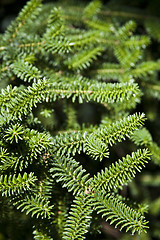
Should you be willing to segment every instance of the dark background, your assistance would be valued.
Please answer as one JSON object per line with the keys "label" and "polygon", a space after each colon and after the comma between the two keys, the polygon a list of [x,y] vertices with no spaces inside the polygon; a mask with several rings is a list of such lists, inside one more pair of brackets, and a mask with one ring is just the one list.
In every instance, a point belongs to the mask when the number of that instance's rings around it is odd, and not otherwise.
{"label": "dark background", "polygon": [[[28,1],[24,0],[0,0],[0,32],[4,32],[4,31],[11,20],[15,18],[21,9],[25,4]],[[118,2],[118,5],[124,5],[128,7],[133,7],[145,10],[149,15],[158,16],[160,16],[160,1],[158,0],[116,0],[108,1],[103,0],[102,2],[105,4],[109,3],[113,6],[114,5],[115,7]],[[71,2],[75,2],[77,4],[83,1],[86,4],[92,1],[88,0],[73,0],[75,1],[69,0],[62,0],[69,3]],[[44,0],[43,3],[48,2],[60,2],[62,1],[54,0]]]}

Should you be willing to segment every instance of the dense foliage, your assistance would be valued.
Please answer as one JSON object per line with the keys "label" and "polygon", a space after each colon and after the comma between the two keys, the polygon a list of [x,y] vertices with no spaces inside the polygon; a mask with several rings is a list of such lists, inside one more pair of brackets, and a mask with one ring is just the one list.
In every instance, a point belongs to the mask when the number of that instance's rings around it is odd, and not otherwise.
{"label": "dense foliage", "polygon": [[159,131],[154,131],[154,126],[159,127],[158,114],[158,106],[160,98],[160,85],[159,80],[160,60],[158,59],[160,35],[160,23],[158,17],[146,15],[135,9],[125,9],[125,11],[111,3],[104,5],[98,0],[92,1],[87,5],[82,2],[77,6],[75,2],[67,1],[59,3],[50,2],[42,4],[40,0],[29,0],[18,16],[8,27],[4,34],[0,34],[0,84],[1,88],[0,97],[0,191],[1,227],[0,239],[27,239],[44,240],[103,239],[160,239],[160,232],[159,228],[160,200],[158,189],[160,182],[159,172],[158,168],[160,164]]}

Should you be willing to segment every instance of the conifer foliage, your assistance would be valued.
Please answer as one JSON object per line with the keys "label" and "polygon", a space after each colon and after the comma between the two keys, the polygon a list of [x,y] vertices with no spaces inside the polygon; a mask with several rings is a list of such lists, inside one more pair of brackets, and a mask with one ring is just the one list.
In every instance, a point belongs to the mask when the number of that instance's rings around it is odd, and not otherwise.
{"label": "conifer foliage", "polygon": [[[157,144],[153,141],[150,133],[144,126],[146,119],[145,113],[136,110],[137,105],[143,101],[142,96],[146,95],[160,100],[160,91],[157,72],[160,68],[160,61],[147,61],[145,53],[147,47],[150,43],[152,37],[159,38],[149,19],[144,23],[149,35],[134,33],[137,25],[134,19],[117,20],[118,16],[107,22],[105,18],[106,13],[99,0],[94,0],[86,6],[77,6],[64,3],[60,6],[56,3],[46,3],[42,4],[41,0],[29,0],[17,17],[0,37],[0,57],[1,61],[0,76],[1,89],[0,94],[0,194],[0,208],[4,209],[1,216],[2,222],[14,215],[23,217],[32,223],[32,238],[36,239],[55,240],[63,239],[68,240],[93,238],[100,239],[102,219],[122,231],[134,234],[144,234],[148,229],[148,221],[144,215],[145,211],[139,205],[131,204],[128,199],[121,196],[121,191],[135,179],[137,172],[141,172],[151,158],[156,164],[160,164],[160,150]],[[84,121],[80,119],[80,106],[88,106],[99,111],[98,121],[92,122],[90,120]],[[130,146],[134,143],[134,148],[128,147],[128,151],[123,154],[112,154],[118,149],[122,141]],[[153,211],[154,202],[150,211]]]}

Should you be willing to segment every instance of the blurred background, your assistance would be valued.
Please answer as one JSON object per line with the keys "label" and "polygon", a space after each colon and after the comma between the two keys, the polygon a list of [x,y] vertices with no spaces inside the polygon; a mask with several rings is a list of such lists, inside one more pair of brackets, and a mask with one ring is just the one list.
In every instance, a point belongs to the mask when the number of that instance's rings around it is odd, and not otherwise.
{"label": "blurred background", "polygon": [[[28,221],[28,219],[25,214],[23,214],[17,211],[16,219],[13,215],[7,222],[0,223],[0,240],[22,240],[32,240],[32,232],[30,226],[32,223]],[[160,16],[160,0],[112,0],[110,1],[101,1],[105,4],[107,4],[113,8],[120,7],[130,9],[128,8],[143,10],[147,15],[156,16]],[[25,0],[0,0],[0,32],[3,33],[12,20],[15,18],[27,1]],[[150,102],[145,106],[140,105],[138,111],[143,112],[148,112],[148,116],[146,117],[150,120],[146,124],[152,135],[154,140],[160,145],[160,113],[159,109],[160,105],[157,100],[154,103]],[[106,223],[102,223],[103,229],[103,236],[99,239],[106,239],[110,240],[115,239],[121,239],[119,231],[115,229]],[[97,113],[91,105],[82,105],[80,110],[83,112],[90,112],[90,120],[97,118]],[[80,4],[82,3],[87,4],[92,1],[88,0],[62,0],[64,1],[58,0],[44,0],[43,3],[52,2],[59,2],[57,3],[65,2],[69,4],[73,3]],[[141,193],[144,195],[147,194],[151,196],[158,195],[160,190],[159,185],[157,188],[150,186],[146,194],[146,192]],[[153,41],[151,46],[151,50],[156,58],[160,58],[158,49],[157,47],[158,43]],[[150,165],[146,168],[154,174],[158,168],[157,166]],[[147,235],[141,237],[134,238],[134,240],[140,240],[142,239],[147,240]],[[157,221],[157,224],[160,223],[158,216],[154,216],[156,217],[151,221]],[[119,150],[123,148],[123,151],[127,152],[126,145],[122,146],[121,144],[122,148],[120,146]],[[1,215],[6,213],[6,209],[0,209]],[[127,235],[122,238],[128,240],[129,238],[133,239],[131,236]],[[10,239],[4,235],[10,231]],[[16,231],[20,231],[18,239],[16,239],[17,236]],[[153,240],[160,239],[156,236],[151,238]],[[141,191],[140,187],[138,190],[135,187],[135,191]],[[17,222],[17,214],[19,217],[19,222]],[[155,118],[151,115],[156,114]],[[149,116],[149,107],[151,111]],[[152,108],[154,104],[155,109]],[[133,192],[134,190],[134,184],[133,187]],[[160,232],[159,233],[158,233],[160,238]],[[107,238],[104,236],[109,236]]]}
{"label": "blurred background", "polygon": [[[10,21],[16,17],[18,13],[25,4],[28,1],[24,0],[0,0],[0,32],[4,32],[4,31],[10,22]],[[106,0],[101,1],[105,4],[109,4],[116,7],[117,3],[119,4],[117,5],[124,5],[128,7],[132,7],[139,8],[145,10],[147,10],[148,14],[160,16],[160,1],[158,0],[131,0],[133,1],[127,0],[114,0],[110,1]],[[92,1],[88,0],[73,0],[75,1],[69,0],[65,0],[62,2],[67,2],[69,3],[74,2],[77,4],[81,2],[88,3]],[[44,0],[43,2],[61,2],[63,1],[53,0]]]}

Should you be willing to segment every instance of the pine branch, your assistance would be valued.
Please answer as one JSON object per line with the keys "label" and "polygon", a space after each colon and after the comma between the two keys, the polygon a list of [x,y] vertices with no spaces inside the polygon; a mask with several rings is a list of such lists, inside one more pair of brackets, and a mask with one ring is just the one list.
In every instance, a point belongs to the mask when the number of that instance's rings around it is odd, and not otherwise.
{"label": "pine branch", "polygon": [[[96,78],[100,80],[111,80],[109,79],[117,80],[121,82],[122,77],[128,76],[128,74],[131,78],[131,76],[135,79],[139,78],[147,81],[151,79],[143,78],[154,74],[156,73],[154,72],[159,70],[160,63],[159,65],[159,60],[156,62],[150,61],[139,64],[134,69],[130,69],[124,68],[127,66],[123,66],[123,67],[119,64],[111,64],[107,63],[102,64],[101,68],[100,68],[93,70],[90,71],[91,76],[96,74]],[[121,63],[121,60],[124,64],[124,59],[122,59],[122,56],[118,55],[120,56],[116,55],[119,57]],[[136,52],[139,54],[139,51]],[[118,54],[118,52],[115,53]],[[131,62],[134,63],[134,62],[135,61]],[[133,64],[132,64],[133,66],[135,65]]]}
{"label": "pine branch", "polygon": [[158,18],[151,15],[145,14],[144,11],[139,10],[141,9],[135,9],[138,11],[133,11],[133,8],[131,12],[131,9],[127,10],[129,11],[124,11],[121,9],[118,10],[120,11],[115,11],[117,10],[107,8],[106,10],[100,12],[106,16],[118,17],[120,18],[127,19],[125,18],[129,19],[133,19],[139,21],[145,20],[148,19],[158,19]]}
{"label": "pine branch", "polygon": [[156,62],[151,61],[145,62],[144,62],[141,64],[137,65],[137,67],[135,69],[131,70],[131,75],[132,73],[133,77],[139,78],[146,77],[146,76],[154,74],[156,70],[157,71],[160,70],[160,62],[159,60]]}
{"label": "pine branch", "polygon": [[100,37],[100,31],[96,30],[92,30],[85,32],[82,34],[77,35],[69,36],[69,46],[73,49],[82,49],[82,47],[84,48],[85,46],[90,47],[88,46],[92,46],[97,43],[99,42],[98,37]]}
{"label": "pine branch", "polygon": [[54,184],[52,180],[53,179],[50,179],[47,177],[45,178],[44,179],[39,181],[38,185],[35,186],[35,192],[36,192],[41,196],[39,197],[44,197],[44,198],[49,200],[50,198],[51,200],[53,188]]}
{"label": "pine branch", "polygon": [[45,38],[43,39],[44,43],[44,47],[45,51],[49,51],[48,52],[53,54],[58,53],[58,54],[71,52],[72,50],[71,45],[69,39],[68,39],[63,36],[57,36],[54,38],[54,42],[51,38]]}
{"label": "pine branch", "polygon": [[30,161],[39,157],[37,156],[42,156],[42,158],[45,158],[45,154],[48,154],[49,149],[53,147],[52,137],[49,134],[41,133],[33,129],[26,129],[24,136],[24,138],[27,144],[27,151],[23,153],[26,159],[26,160]]}
{"label": "pine branch", "polygon": [[48,92],[54,101],[58,98],[63,98],[67,97],[68,98],[72,97],[72,102],[75,102],[76,98],[78,99],[79,103],[81,103],[84,101],[94,101],[99,103],[103,103],[104,102],[113,104],[115,102],[122,102],[127,99],[129,100],[129,98],[133,96],[135,93],[135,96],[139,95],[140,93],[137,85],[132,83],[122,84],[113,84],[107,83],[109,84],[101,83],[96,83],[96,82],[92,84],[89,82],[83,82],[83,87],[81,86],[82,84],[82,80],[80,86],[78,81],[76,82],[71,83],[73,84],[66,84],[62,83],[56,84],[52,84],[52,89]]}
{"label": "pine branch", "polygon": [[[12,124],[8,127],[2,131],[1,135],[3,135],[3,142],[6,144],[4,145],[9,144],[8,146],[14,149],[14,153],[11,154],[10,157],[7,156],[8,154],[6,150],[2,148],[2,160],[3,164],[2,169],[13,167],[16,169],[18,166],[22,169],[24,167],[28,166],[29,162],[30,164],[41,155],[42,159],[45,158],[45,154],[48,154],[50,148],[53,148],[53,143],[52,138],[49,134],[41,133],[33,129],[25,128],[18,123],[16,124]],[[25,149],[23,149],[24,147],[25,145]],[[19,156],[20,153],[20,158]]]}
{"label": "pine branch", "polygon": [[95,69],[91,70],[89,74],[93,77],[93,76],[96,77],[97,80],[105,80],[103,81],[112,80],[118,80],[118,82],[120,78],[127,73],[127,70],[123,68],[122,68],[120,64],[112,63],[103,63],[100,68]]}
{"label": "pine branch", "polygon": [[24,158],[23,157],[18,155],[18,153],[14,153],[10,154],[10,152],[5,148],[6,149],[1,148],[0,159],[1,157],[0,165],[0,169],[2,173],[5,172],[7,172],[9,170],[14,170],[14,172],[18,171],[22,171],[23,169],[28,167],[29,162]]}

